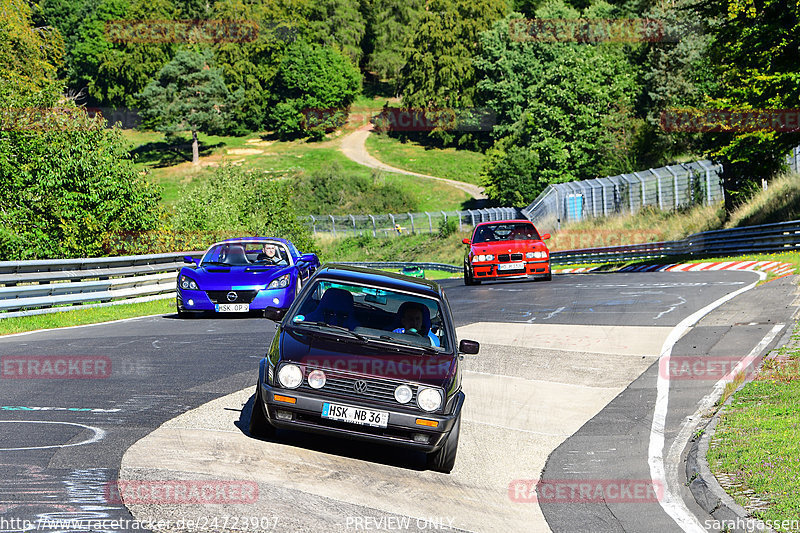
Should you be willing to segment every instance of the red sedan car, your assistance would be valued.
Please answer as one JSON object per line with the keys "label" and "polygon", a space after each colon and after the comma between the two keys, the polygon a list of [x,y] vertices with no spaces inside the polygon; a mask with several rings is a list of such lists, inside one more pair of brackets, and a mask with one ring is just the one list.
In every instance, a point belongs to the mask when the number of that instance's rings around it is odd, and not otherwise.
{"label": "red sedan car", "polygon": [[543,240],[551,238],[549,233],[540,236],[534,225],[526,220],[508,220],[482,223],[476,226],[472,238],[462,240],[469,248],[464,261],[464,284],[469,285],[479,284],[484,280],[507,279],[536,279],[551,280],[550,253]]}

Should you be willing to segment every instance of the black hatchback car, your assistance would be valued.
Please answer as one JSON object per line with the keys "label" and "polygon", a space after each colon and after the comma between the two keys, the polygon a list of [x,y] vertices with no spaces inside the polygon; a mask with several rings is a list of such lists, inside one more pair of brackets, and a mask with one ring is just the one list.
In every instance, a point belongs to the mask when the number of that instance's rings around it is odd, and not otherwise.
{"label": "black hatchback car", "polygon": [[463,340],[457,345],[451,312],[444,293],[437,283],[396,274],[343,265],[326,265],[308,282],[289,310],[268,308],[264,316],[280,322],[270,350],[261,361],[249,431],[253,436],[268,438],[274,436],[275,428],[284,428],[400,446],[426,452],[429,469],[449,473],[454,466],[459,436],[461,412],[465,397],[461,387],[461,353],[478,354],[478,342]]}

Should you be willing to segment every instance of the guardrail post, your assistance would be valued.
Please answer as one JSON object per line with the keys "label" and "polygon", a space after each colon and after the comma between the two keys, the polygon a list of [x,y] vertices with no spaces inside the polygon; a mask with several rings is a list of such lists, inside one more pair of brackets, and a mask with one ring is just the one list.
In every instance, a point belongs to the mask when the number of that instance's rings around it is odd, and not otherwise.
{"label": "guardrail post", "polygon": [[368,215],[372,222],[373,228],[373,237],[376,237],[376,224],[374,216],[370,214],[371,215]]}
{"label": "guardrail post", "polygon": [[356,225],[355,218],[351,213],[349,216],[352,222],[353,228],[353,232],[354,236],[357,235],[356,230]]}
{"label": "guardrail post", "polygon": [[444,222],[446,226],[447,220],[447,215],[445,211],[440,211],[442,214],[444,218]]}
{"label": "guardrail post", "polygon": [[309,215],[312,221],[312,229],[313,235],[316,235],[317,231],[316,230],[316,220],[314,216],[313,215]]}
{"label": "guardrail post", "polygon": [[471,224],[474,228],[475,224],[475,217],[473,212],[470,210],[466,211],[468,212],[471,218]]}
{"label": "guardrail post", "polygon": [[398,234],[396,227],[397,227],[397,223],[396,223],[394,215],[390,213],[389,216],[391,219],[392,227],[390,231],[395,235]]}
{"label": "guardrail post", "polygon": [[651,168],[649,171],[656,176],[657,182],[657,192],[659,209],[663,211],[663,202],[662,183],[661,176],[657,173]]}
{"label": "guardrail post", "polygon": [[430,233],[433,233],[432,222],[430,212],[429,214],[426,210],[425,214],[428,216]]}
{"label": "guardrail post", "polygon": [[336,237],[335,220],[333,215],[329,215],[330,218],[332,222],[332,228],[333,236]]}
{"label": "guardrail post", "polygon": [[641,194],[642,198],[641,203],[641,208],[644,208],[646,204],[646,187],[644,178],[640,176],[638,171],[633,173],[636,177],[636,178],[640,180],[641,186]]}
{"label": "guardrail post", "polygon": [[415,233],[414,222],[412,213],[408,212],[407,214],[409,215],[411,227],[411,232],[412,234]]}
{"label": "guardrail post", "polygon": [[463,227],[461,213],[459,210],[457,213],[458,216],[459,232],[463,231]]}

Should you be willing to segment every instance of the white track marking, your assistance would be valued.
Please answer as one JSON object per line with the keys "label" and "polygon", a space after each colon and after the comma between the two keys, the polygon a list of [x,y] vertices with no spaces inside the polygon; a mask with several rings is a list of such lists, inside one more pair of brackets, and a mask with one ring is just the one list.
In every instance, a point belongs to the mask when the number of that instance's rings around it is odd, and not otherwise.
{"label": "white track marking", "polygon": [[[648,453],[648,459],[652,480],[655,486],[660,483],[664,488],[664,494],[659,503],[664,510],[684,532],[706,533],[696,516],[685,505],[679,494],[679,483],[672,476],[672,468],[670,479],[666,476],[664,459],[665,431],[666,418],[668,410],[670,381],[668,374],[664,376],[659,371],[657,382],[657,396],[651,428]],[[721,305],[756,286],[758,281],[726,295],[699,310],[682,320],[670,333],[663,345],[657,368],[668,368],[673,347],[686,331],[703,317]],[[759,282],[767,277],[764,272],[753,272],[759,276]]]}
{"label": "white track marking", "polygon": [[16,421],[10,420],[1,420],[0,424],[5,423],[20,423],[43,424],[49,424],[68,425],[80,427],[94,432],[94,435],[90,438],[77,443],[56,445],[7,448],[0,448],[0,451],[38,450],[43,449],[61,448],[77,446],[94,443],[104,438],[105,434],[105,430],[77,423],[65,422],[20,420]]}

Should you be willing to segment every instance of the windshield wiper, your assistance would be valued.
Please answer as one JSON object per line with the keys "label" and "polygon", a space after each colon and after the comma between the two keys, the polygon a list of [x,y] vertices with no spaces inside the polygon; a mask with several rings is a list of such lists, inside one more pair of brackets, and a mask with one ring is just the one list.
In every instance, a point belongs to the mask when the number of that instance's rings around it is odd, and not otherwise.
{"label": "windshield wiper", "polygon": [[298,322],[289,324],[285,327],[289,329],[303,329],[304,326],[309,326],[323,328],[329,328],[335,330],[337,333],[340,332],[346,333],[352,337],[360,341],[365,343],[367,342],[367,338],[360,334],[354,332],[345,327],[329,324],[325,322],[305,321]]}
{"label": "windshield wiper", "polygon": [[422,352],[429,354],[439,354],[439,351],[432,346],[425,346],[416,344],[406,343],[387,335],[382,335],[378,337],[374,336],[367,337],[366,341],[376,341],[379,343],[388,344],[394,347],[407,350],[416,353]]}

